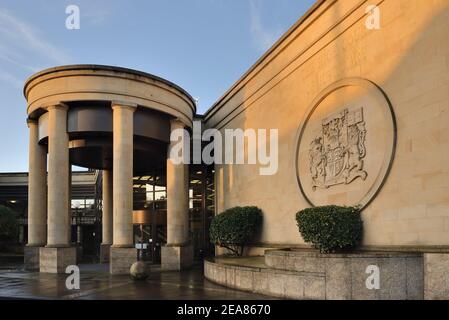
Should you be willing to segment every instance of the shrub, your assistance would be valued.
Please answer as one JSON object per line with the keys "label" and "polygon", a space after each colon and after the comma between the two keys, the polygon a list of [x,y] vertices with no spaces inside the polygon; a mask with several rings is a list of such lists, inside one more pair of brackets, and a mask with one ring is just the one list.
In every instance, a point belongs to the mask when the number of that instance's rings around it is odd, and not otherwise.
{"label": "shrub", "polygon": [[14,240],[17,234],[17,221],[15,212],[11,209],[7,207],[0,205],[0,241],[7,241]]}
{"label": "shrub", "polygon": [[256,207],[236,207],[227,210],[213,218],[210,228],[210,237],[213,244],[227,249],[235,255],[239,256],[243,255],[244,247],[248,245],[251,240],[260,229],[262,222],[262,211]]}
{"label": "shrub", "polygon": [[296,218],[299,230],[305,242],[312,243],[315,248],[319,249],[321,253],[331,253],[340,250],[345,250],[352,249],[358,245],[362,238],[363,230],[363,223],[361,219],[361,213],[359,208],[353,207],[326,206],[322,207],[318,207],[305,209],[300,211],[296,214]]}

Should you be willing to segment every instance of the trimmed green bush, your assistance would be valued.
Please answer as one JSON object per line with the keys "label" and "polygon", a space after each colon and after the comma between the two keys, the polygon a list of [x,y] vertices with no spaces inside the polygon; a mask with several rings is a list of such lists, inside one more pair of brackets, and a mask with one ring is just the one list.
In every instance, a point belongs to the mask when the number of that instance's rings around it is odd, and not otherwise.
{"label": "trimmed green bush", "polygon": [[213,244],[227,249],[235,255],[239,256],[243,256],[244,247],[248,245],[251,240],[257,233],[260,229],[263,220],[262,211],[256,207],[236,207],[227,210],[213,218],[210,228],[210,239]]}
{"label": "trimmed green bush", "polygon": [[331,253],[333,252],[352,249],[357,246],[362,239],[363,233],[363,223],[361,219],[361,213],[359,208],[353,207],[325,206],[321,207],[310,208],[299,211],[296,215],[296,218],[299,230],[305,242],[310,243],[322,253]]}
{"label": "trimmed green bush", "polygon": [[0,241],[9,241],[14,240],[17,235],[17,229],[18,227],[17,220],[15,212],[11,209],[5,206],[0,205]]}

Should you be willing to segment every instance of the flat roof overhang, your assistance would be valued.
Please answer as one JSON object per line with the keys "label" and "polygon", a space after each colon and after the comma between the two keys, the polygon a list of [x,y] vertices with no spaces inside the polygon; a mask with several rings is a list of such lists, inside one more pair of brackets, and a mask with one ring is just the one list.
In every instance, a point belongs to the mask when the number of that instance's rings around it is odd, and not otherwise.
{"label": "flat roof overhang", "polygon": [[27,113],[30,118],[37,118],[43,113],[46,106],[58,103],[67,103],[87,101],[116,101],[136,105],[140,107],[165,113],[173,118],[177,118],[191,128],[196,106],[194,100],[185,90],[173,83],[160,77],[144,72],[120,67],[99,65],[69,65],[47,69],[37,73],[27,80],[24,87],[24,95],[28,103]]}
{"label": "flat roof overhang", "polygon": [[134,114],[134,174],[144,174],[165,165],[167,154],[167,147],[170,140],[170,121],[176,119],[182,122],[187,128],[191,128],[196,111],[195,101],[185,90],[171,82],[153,75],[135,70],[119,67],[99,65],[68,65],[44,70],[30,77],[24,87],[24,94],[28,103],[27,112],[30,119],[39,120],[39,140],[42,145],[47,144],[49,123],[47,107],[61,103],[68,106],[67,119],[67,130],[69,134],[70,158],[71,163],[83,167],[97,169],[112,169],[112,148],[113,114],[111,106],[115,103],[136,107]]}

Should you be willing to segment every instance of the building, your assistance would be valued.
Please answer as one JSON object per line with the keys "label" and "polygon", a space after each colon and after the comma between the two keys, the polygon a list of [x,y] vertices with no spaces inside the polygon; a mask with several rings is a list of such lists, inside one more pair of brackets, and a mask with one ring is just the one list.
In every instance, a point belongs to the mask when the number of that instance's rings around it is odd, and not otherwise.
{"label": "building", "polygon": [[[249,203],[263,208],[265,215],[264,230],[260,240],[261,248],[301,245],[297,228],[292,219],[295,212],[311,205],[337,204],[348,205],[362,204],[365,224],[364,246],[374,248],[384,247],[429,250],[449,245],[448,221],[449,215],[449,180],[447,143],[449,135],[449,80],[448,63],[449,45],[446,40],[449,21],[449,3],[445,1],[373,1],[379,5],[381,21],[380,30],[369,30],[366,26],[366,6],[357,1],[320,1],[243,76],[205,115],[205,125],[223,130],[227,128],[279,128],[279,169],[275,176],[260,176],[252,166],[217,166],[216,184],[217,212],[241,203]],[[319,164],[313,155],[314,148],[323,148],[318,157],[328,152],[325,139],[330,139],[322,132],[341,120],[350,119],[339,133],[338,139],[353,127],[359,144],[355,151],[354,166],[351,179],[342,180],[328,168],[326,179],[316,173]],[[282,201],[278,200],[279,194],[273,190],[282,190]],[[344,145],[351,146],[350,141],[341,141]]]}
{"label": "building", "polygon": [[[72,172],[72,184],[70,192],[71,196],[71,241],[79,247],[83,249],[79,257],[89,259],[98,254],[96,245],[101,234],[101,176],[98,171],[88,171],[84,172]],[[28,240],[28,173],[0,173],[0,205],[8,207],[18,214],[19,226],[16,242],[20,245],[27,244]]]}
{"label": "building", "polygon": [[[70,191],[71,204],[70,209],[71,233],[71,244],[77,248],[77,256],[78,262],[108,262],[108,250],[101,250],[102,236],[102,175],[100,170],[82,172],[78,171],[72,172],[72,185]],[[162,186],[164,176],[136,176],[133,180],[133,227],[134,243],[138,244],[142,241],[148,246],[140,253],[145,261],[156,263],[160,263],[161,248],[166,242],[166,189]],[[191,234],[191,241],[194,248],[194,258],[200,260],[206,255],[213,255],[214,249],[211,245],[206,230],[214,211],[213,188],[213,172],[202,171],[198,168],[190,173],[189,191],[189,214]],[[28,173],[0,173],[0,205],[8,207],[18,214],[19,228],[16,241],[17,246],[10,249],[20,250],[20,245],[28,244]],[[25,264],[32,270],[39,268],[39,261],[27,260]]]}
{"label": "building", "polygon": [[[364,236],[362,248],[370,251],[419,252],[414,282],[420,285],[414,298],[449,298],[447,279],[449,267],[449,147],[449,1],[396,0],[368,1],[345,0],[341,1],[319,1],[238,81],[231,87],[205,115],[205,125],[222,130],[233,128],[279,129],[279,161],[277,174],[270,176],[259,175],[257,166],[216,165],[216,211],[243,204],[257,205],[264,211],[263,232],[250,253],[257,255],[266,253],[266,249],[305,247],[294,219],[295,213],[304,208],[326,204],[359,205],[363,206]],[[286,275],[268,278],[276,287],[270,289],[265,280],[256,281],[257,271],[252,280],[241,271],[239,278],[219,278],[225,268],[217,269],[208,278],[226,285],[288,297],[299,297],[288,286],[295,281]],[[320,289],[307,298],[380,298],[364,287],[366,265],[359,269],[360,279],[341,276],[333,296],[328,290],[329,283],[322,279],[315,282]],[[406,299],[405,264],[396,278],[391,277],[394,273],[388,265],[384,265],[381,295],[387,299],[403,284],[403,294],[394,298]],[[345,284],[352,284],[352,290],[360,289],[360,295],[338,296],[347,289]],[[279,252],[279,264],[286,268],[288,256]],[[381,19],[378,29],[370,25],[377,16]],[[319,270],[320,264],[311,269],[292,269],[302,271]],[[395,282],[396,287],[387,292],[388,285]],[[282,284],[283,277],[291,282]]]}
{"label": "building", "polygon": [[[342,1],[319,1],[246,73],[212,107],[201,120],[205,129],[216,129],[225,135],[225,129],[278,129],[278,167],[273,175],[260,175],[260,165],[216,164],[214,168],[174,163],[167,158],[168,151],[174,146],[170,139],[170,131],[181,128],[191,129],[196,116],[195,103],[188,93],[168,81],[145,73],[121,68],[90,65],[59,67],[43,71],[30,78],[25,85],[30,131],[30,166],[27,256],[39,257],[41,271],[60,272],[64,266],[76,262],[75,250],[70,246],[68,208],[69,199],[70,163],[103,171],[103,235],[102,250],[110,251],[111,273],[125,273],[136,256],[133,237],[133,211],[137,203],[133,195],[133,178],[147,176],[156,188],[166,188],[166,245],[161,248],[162,268],[179,270],[192,264],[193,251],[189,237],[189,171],[202,175],[202,232],[205,239],[210,207],[216,214],[236,205],[256,205],[264,211],[264,227],[259,240],[249,249],[249,254],[260,255],[267,249],[305,246],[294,221],[296,211],[314,205],[336,204],[362,206],[365,231],[363,246],[365,250],[408,251],[429,254],[426,261],[449,267],[449,147],[449,3],[445,0],[395,0],[371,1],[346,0]],[[380,28],[370,25],[376,14],[380,14]],[[48,151],[48,180],[45,168]],[[367,9],[369,4],[377,5],[377,9]]]}
{"label": "building", "polygon": [[[25,251],[25,261],[33,262],[28,268],[38,268],[46,272],[63,272],[68,265],[76,263],[76,249],[71,245],[69,216],[71,164],[102,171],[102,231],[101,260],[110,260],[112,274],[128,273],[130,265],[136,260],[133,217],[143,225],[153,225],[152,229],[140,231],[149,234],[153,246],[151,252],[160,251],[163,268],[176,270],[191,265],[194,255],[202,255],[208,246],[206,229],[214,206],[207,202],[209,192],[214,190],[208,179],[214,170],[201,166],[174,165],[167,161],[167,151],[170,146],[170,133],[173,128],[191,127],[195,112],[195,105],[192,98],[181,88],[163,79],[137,71],[114,67],[86,65],[52,68],[36,74],[27,81],[24,92],[28,102],[28,121],[30,133],[30,155],[28,213],[28,244]],[[199,243],[203,246],[195,251],[192,245]],[[189,227],[193,233],[190,238]]]}

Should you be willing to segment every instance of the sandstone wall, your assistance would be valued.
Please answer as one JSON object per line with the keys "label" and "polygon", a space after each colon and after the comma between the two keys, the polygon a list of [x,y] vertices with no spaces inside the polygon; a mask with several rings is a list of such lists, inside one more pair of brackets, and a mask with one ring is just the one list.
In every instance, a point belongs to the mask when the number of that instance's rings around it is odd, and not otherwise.
{"label": "sandstone wall", "polygon": [[[339,0],[320,3],[300,21],[206,114],[206,126],[221,129],[232,128],[279,129],[279,170],[275,176],[261,176],[257,165],[224,165],[216,167],[217,212],[238,205],[256,205],[264,210],[264,228],[259,242],[267,247],[303,244],[294,218],[297,211],[310,205],[299,187],[297,179],[297,163],[298,131],[304,124],[313,102],[330,85],[346,79],[365,79],[379,87],[389,100],[396,120],[396,148],[390,172],[381,186],[375,187],[378,193],[362,212],[365,225],[364,246],[411,246],[432,247],[449,245],[449,2],[445,0],[389,0],[379,1]],[[386,159],[376,159],[376,142],[383,133],[378,121],[367,130],[366,139],[367,143],[366,170],[371,176],[370,165]],[[365,25],[367,5],[379,4],[381,16],[381,30],[368,30]],[[339,190],[343,197],[334,197],[343,204],[364,181],[358,179],[351,184],[336,186],[331,190]],[[371,106],[366,106],[365,120],[370,127],[369,111]],[[331,114],[332,102],[325,109]]]}

